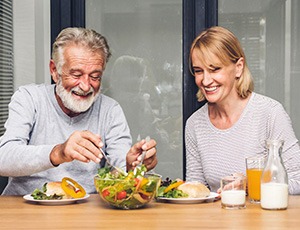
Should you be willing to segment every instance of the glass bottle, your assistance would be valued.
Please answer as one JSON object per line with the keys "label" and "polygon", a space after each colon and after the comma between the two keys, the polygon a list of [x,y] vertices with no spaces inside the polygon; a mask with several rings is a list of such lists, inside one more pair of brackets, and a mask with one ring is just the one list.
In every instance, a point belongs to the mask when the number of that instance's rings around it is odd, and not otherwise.
{"label": "glass bottle", "polygon": [[288,203],[288,179],[287,174],[282,161],[281,155],[284,142],[283,140],[266,140],[266,144],[268,151],[268,157],[267,162],[262,174],[261,181],[261,207],[264,209],[274,210],[278,210],[287,209]]}

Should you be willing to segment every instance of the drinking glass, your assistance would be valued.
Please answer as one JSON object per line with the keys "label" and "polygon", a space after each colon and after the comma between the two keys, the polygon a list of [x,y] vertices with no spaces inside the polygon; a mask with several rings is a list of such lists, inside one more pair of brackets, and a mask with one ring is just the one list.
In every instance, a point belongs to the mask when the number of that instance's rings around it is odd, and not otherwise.
{"label": "drinking glass", "polygon": [[246,172],[247,176],[248,192],[249,199],[251,203],[260,203],[261,195],[261,190],[260,186],[261,182],[261,177],[263,170],[265,166],[266,160],[267,159],[265,155],[261,154],[256,154],[256,155],[249,157],[246,158]]}
{"label": "drinking glass", "polygon": [[246,178],[243,176],[227,176],[221,179],[221,204],[222,208],[227,209],[242,209],[246,207],[245,204],[246,198],[245,200],[246,192]]}

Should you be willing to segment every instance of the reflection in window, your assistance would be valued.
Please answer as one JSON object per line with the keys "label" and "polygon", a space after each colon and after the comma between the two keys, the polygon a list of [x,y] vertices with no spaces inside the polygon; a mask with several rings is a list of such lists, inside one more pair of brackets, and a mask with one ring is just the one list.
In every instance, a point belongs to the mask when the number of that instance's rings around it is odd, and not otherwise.
{"label": "reflection in window", "polygon": [[[110,46],[112,50],[112,56],[106,68],[102,82],[102,92],[118,101],[121,105],[126,115],[134,142],[140,138],[144,138],[149,135],[157,141],[157,147],[159,162],[155,172],[175,178],[182,178],[182,80],[182,0],[118,0],[110,1],[88,0],[86,4],[86,27],[95,29],[107,37]],[[177,169],[171,173],[170,169]]]}
{"label": "reflection in window", "polygon": [[300,93],[298,89],[300,85],[300,46],[299,44],[300,30],[299,20],[300,16],[300,2],[296,0],[255,0],[251,1],[245,0],[219,0],[218,4],[219,8],[219,20],[218,24],[227,28],[236,34],[245,50],[248,64],[253,76],[255,85],[255,91],[275,99],[282,103],[292,119],[294,129],[298,138],[300,138],[300,111],[299,102]]}

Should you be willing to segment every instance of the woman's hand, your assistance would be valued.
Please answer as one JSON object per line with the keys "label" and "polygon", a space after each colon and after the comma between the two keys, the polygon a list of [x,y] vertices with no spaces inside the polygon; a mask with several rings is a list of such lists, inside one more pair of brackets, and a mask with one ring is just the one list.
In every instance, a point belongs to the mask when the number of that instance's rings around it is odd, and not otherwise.
{"label": "woman's hand", "polygon": [[[229,188],[236,187],[240,187],[241,183],[240,185],[240,180],[237,180],[233,182],[232,183],[225,186],[224,188],[226,191],[226,188],[231,187]],[[232,173],[231,176],[236,177],[245,177],[243,173]],[[221,194],[222,190],[220,187],[217,191],[217,193]]]}
{"label": "woman's hand", "polygon": [[156,155],[156,142],[154,139],[150,139],[147,143],[145,139],[143,139],[132,146],[127,154],[126,159],[127,167],[127,171],[132,170],[141,162],[141,155],[143,151],[146,151],[146,154],[143,163],[146,167],[148,171],[152,169],[156,166],[158,161]]}

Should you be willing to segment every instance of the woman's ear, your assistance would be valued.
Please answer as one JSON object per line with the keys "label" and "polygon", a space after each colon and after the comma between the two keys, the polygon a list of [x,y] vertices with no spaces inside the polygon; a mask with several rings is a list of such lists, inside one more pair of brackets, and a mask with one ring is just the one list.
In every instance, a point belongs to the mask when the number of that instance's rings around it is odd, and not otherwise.
{"label": "woman's ear", "polygon": [[236,78],[240,78],[243,72],[244,66],[244,59],[242,56],[241,59],[240,57],[236,63]]}
{"label": "woman's ear", "polygon": [[59,77],[59,75],[55,64],[53,60],[51,59],[49,63],[50,75],[51,73],[52,78],[55,83],[58,81]]}

